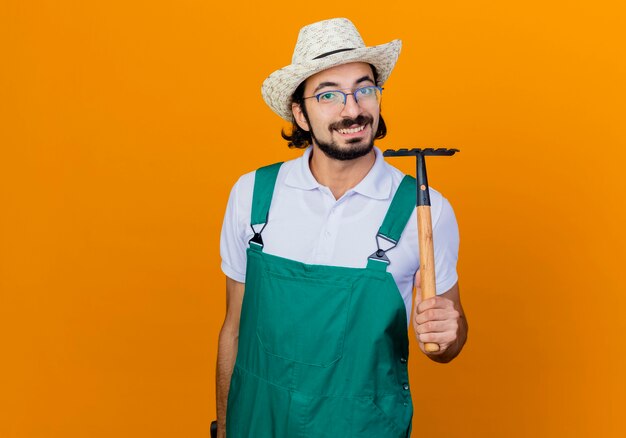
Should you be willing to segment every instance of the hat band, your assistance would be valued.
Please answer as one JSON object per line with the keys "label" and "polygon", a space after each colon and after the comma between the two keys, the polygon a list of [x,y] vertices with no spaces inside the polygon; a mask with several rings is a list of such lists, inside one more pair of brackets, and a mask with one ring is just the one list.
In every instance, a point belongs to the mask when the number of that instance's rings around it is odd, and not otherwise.
{"label": "hat band", "polygon": [[354,48],[342,48],[344,49],[339,49],[322,54],[312,59],[314,59],[315,60],[329,56],[333,54],[342,52],[347,51],[354,50]]}

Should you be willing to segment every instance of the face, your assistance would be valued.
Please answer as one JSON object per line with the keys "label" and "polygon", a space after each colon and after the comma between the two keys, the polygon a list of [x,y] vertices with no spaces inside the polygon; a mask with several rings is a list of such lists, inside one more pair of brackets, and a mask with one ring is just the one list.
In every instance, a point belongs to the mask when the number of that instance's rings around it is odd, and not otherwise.
{"label": "face", "polygon": [[[345,105],[320,102],[314,97],[303,100],[306,112],[299,105],[295,104],[291,107],[296,121],[301,128],[311,132],[313,143],[329,157],[340,160],[356,159],[367,154],[372,150],[374,138],[378,127],[380,108],[379,104],[376,100],[361,98],[357,104],[353,95],[347,95]],[[304,91],[304,98],[328,91],[339,90],[349,94],[358,88],[375,85],[374,78],[371,66],[366,63],[350,63],[325,70],[310,77],[306,80]]]}

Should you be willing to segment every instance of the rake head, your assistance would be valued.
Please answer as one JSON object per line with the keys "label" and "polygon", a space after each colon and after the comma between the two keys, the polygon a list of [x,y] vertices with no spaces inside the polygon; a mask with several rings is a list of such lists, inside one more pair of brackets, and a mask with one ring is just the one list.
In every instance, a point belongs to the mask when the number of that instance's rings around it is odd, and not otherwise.
{"label": "rake head", "polygon": [[422,149],[418,148],[408,149],[404,148],[396,150],[392,149],[388,149],[383,152],[383,156],[419,156],[417,155],[426,156],[451,156],[460,151],[457,149],[437,148],[437,149],[432,148],[428,148]]}
{"label": "rake head", "polygon": [[396,150],[390,149],[383,152],[383,156],[392,157],[411,156],[415,156],[416,162],[417,206],[431,206],[428,186],[428,182],[425,161],[425,156],[451,156],[458,152],[458,149],[454,149],[440,148],[436,149],[432,148],[420,149],[419,148],[409,149],[404,148]]}

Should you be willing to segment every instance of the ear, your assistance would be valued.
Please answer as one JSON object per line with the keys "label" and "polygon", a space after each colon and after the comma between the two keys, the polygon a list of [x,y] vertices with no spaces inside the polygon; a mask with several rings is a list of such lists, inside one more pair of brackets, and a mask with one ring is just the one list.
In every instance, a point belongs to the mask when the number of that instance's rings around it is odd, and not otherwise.
{"label": "ear", "polygon": [[294,102],[293,104],[292,102],[292,111],[294,118],[295,121],[300,128],[306,131],[309,131],[309,126],[303,112],[301,107],[300,104]]}

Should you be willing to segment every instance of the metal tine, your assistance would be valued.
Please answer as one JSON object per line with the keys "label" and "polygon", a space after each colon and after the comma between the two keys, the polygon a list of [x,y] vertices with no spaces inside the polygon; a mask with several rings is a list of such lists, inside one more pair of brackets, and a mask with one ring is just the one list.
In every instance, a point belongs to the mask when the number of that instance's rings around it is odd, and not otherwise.
{"label": "metal tine", "polygon": [[426,156],[449,156],[453,155],[457,152],[460,150],[456,149],[452,149],[442,148],[435,149],[429,148],[424,150],[423,149],[422,154]]}

